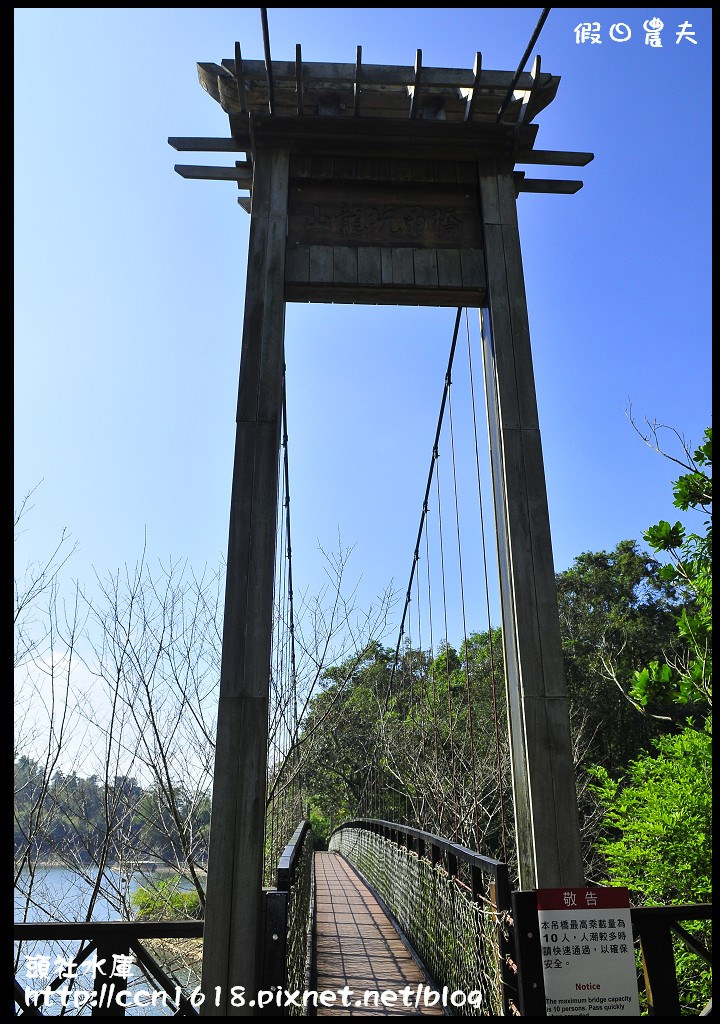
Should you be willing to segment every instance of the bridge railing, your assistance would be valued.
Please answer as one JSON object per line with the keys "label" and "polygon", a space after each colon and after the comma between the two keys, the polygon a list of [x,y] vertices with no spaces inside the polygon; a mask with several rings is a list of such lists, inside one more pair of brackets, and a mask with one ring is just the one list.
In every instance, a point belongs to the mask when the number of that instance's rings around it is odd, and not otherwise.
{"label": "bridge railing", "polygon": [[[58,922],[14,923],[14,941],[25,944],[28,950],[25,971],[14,979],[14,996],[21,1015],[56,1015],[61,1012],[76,1015],[90,1008],[92,1016],[124,1016],[127,1008],[152,1009],[154,1015],[198,1015],[198,1001],[189,996],[187,971],[182,981],[147,948],[147,940],[196,940],[202,937],[203,921],[114,922]],[[81,941],[77,952],[71,953],[69,947],[77,940]],[[82,968],[90,969],[90,978]],[[59,955],[50,955],[54,949]]]}
{"label": "bridge railing", "polygon": [[[266,991],[302,992],[309,988],[312,914],[313,902],[313,841],[309,820],[301,822],[281,855],[276,874],[276,887],[265,891],[266,905],[264,947],[261,988]],[[264,1009],[264,1015],[307,1015],[307,1010],[295,1005],[286,1006],[281,995],[280,1004],[271,1001]]]}
{"label": "bridge railing", "polygon": [[[679,1016],[682,1011],[679,992],[674,938],[679,939],[688,950],[706,964],[712,964],[712,954],[698,938],[687,931],[681,923],[712,920],[712,904],[695,904],[690,905],[647,907],[631,909],[631,917],[635,933],[639,940],[642,957],[644,989],[645,997],[652,1015]],[[699,1015],[710,1015],[710,1005]]]}
{"label": "bridge railing", "polygon": [[[20,1015],[57,1015],[64,1005],[64,1013],[122,1017],[129,1010],[169,1016],[197,1015],[204,998],[199,987],[199,971],[170,968],[162,954],[148,948],[147,941],[202,940],[204,921],[149,921],[14,923],[14,939],[25,947],[25,968],[14,980],[14,997]],[[284,850],[277,867],[275,888],[264,890],[266,911],[260,989],[279,989],[281,1006],[271,1001],[261,1012],[268,1015],[306,1015],[304,1008],[284,1006],[283,990],[301,992],[309,987],[309,960],[313,881],[312,838],[309,821],[301,822]],[[201,941],[194,941],[193,957],[199,966]],[[72,953],[70,946],[78,939],[80,947]]]}
{"label": "bridge railing", "polygon": [[461,1015],[505,1015],[515,992],[511,966],[509,922],[510,891],[507,865],[442,838],[405,825],[374,819],[360,819],[344,823],[331,834],[329,848],[344,855],[382,899],[420,959],[435,985],[451,992],[477,993],[473,1005],[462,1006]]}

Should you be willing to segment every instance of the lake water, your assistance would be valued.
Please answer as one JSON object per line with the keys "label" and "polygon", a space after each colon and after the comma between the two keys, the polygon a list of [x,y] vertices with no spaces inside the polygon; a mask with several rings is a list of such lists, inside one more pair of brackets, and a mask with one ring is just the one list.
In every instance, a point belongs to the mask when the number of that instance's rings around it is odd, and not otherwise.
{"label": "lake water", "polygon": [[[20,889],[27,889],[28,875],[21,876],[21,886],[14,890],[14,921],[42,922],[51,920],[80,921],[86,918],[93,883],[97,876],[97,871],[88,869],[87,877],[63,867],[37,868],[29,900]],[[22,986],[42,991],[57,975],[57,958],[75,958],[81,941],[75,940],[16,944],[16,977]],[[91,917],[94,922],[127,919],[127,914],[120,911],[130,906],[130,896],[141,886],[168,876],[147,872],[123,873],[107,870],[103,887],[107,895],[98,895]],[[90,1015],[90,1006],[80,1008],[91,988],[92,973],[87,965],[81,965],[77,972],[77,979],[70,991],[80,994],[67,996],[68,1005],[64,1015]],[[131,991],[141,1005],[149,1003],[156,986],[140,975],[137,967],[133,965]],[[155,995],[156,1005],[127,1006],[126,1014],[130,1016],[158,1016],[170,1013],[170,1005],[165,1010],[157,1002],[160,997]],[[59,1015],[62,1007],[60,996],[56,995],[52,1004],[42,1012],[49,1015]]]}
{"label": "lake water", "polygon": [[[40,921],[55,920],[76,921],[85,919],[93,884],[97,876],[96,869],[89,869],[85,878],[75,871],[62,867],[36,868],[29,904],[20,890],[28,887],[28,872],[23,872],[20,886],[15,889],[14,908],[15,920]],[[92,920],[103,921],[122,919],[119,907],[128,904],[130,895],[148,879],[152,881],[153,875],[144,876],[139,873],[126,874],[109,870],[105,874],[104,889],[108,892],[110,900],[100,893],[93,909]]]}

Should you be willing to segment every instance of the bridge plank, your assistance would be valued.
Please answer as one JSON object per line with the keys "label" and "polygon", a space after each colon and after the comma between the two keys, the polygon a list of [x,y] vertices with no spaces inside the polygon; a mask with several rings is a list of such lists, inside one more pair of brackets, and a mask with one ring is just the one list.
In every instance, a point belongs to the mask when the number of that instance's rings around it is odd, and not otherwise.
{"label": "bridge plank", "polygon": [[[347,985],[353,992],[350,1001],[362,1000],[365,992],[401,992],[407,985],[415,992],[418,986],[428,985],[434,990],[392,922],[371,892],[343,857],[336,853],[321,852],[315,854],[315,916],[316,988],[319,992],[336,991]],[[395,1005],[341,1006],[317,1006],[317,1016],[337,1016],[444,1015],[441,1007],[405,1007],[399,994]]]}

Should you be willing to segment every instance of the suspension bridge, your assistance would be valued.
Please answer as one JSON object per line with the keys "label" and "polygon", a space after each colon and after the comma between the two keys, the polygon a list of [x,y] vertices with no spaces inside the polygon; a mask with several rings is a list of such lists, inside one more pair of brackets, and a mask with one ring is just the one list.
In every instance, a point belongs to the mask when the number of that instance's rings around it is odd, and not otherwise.
{"label": "suspension bridge", "polygon": [[[82,957],[132,955],[179,1015],[546,1015],[546,983],[555,953],[540,940],[537,892],[562,889],[571,897],[586,890],[575,790],[572,750],[516,208],[519,192],[573,195],[582,182],[525,176],[524,166],[584,167],[593,154],[535,149],[536,117],[555,97],[560,79],[544,71],[539,57],[525,70],[547,15],[546,8],[515,72],[486,70],[478,52],[472,70],[425,67],[419,49],[413,66],[366,65],[359,46],[354,64],[313,63],[272,59],[264,8],[265,60],[246,60],[236,42],[232,59],[198,65],[199,82],[229,117],[228,138],[169,138],[176,151],[246,154],[231,167],[176,165],[184,178],[235,182],[251,220],[231,505],[216,756],[205,920],[196,923],[16,925],[16,937],[83,938]],[[408,549],[408,582],[394,651],[358,650],[316,705],[300,681],[293,570],[284,334],[286,301],[448,307],[448,365],[438,385],[438,412]],[[353,738],[362,755],[345,770],[342,806],[326,850],[317,850],[307,812],[308,775],[320,737],[340,727],[343,706],[364,667],[362,727]],[[693,940],[678,922],[710,916],[706,907],[629,909],[618,936],[642,944],[645,994],[656,1015],[679,1013],[671,933]],[[191,1000],[146,948],[149,938],[203,936],[202,999]],[[103,1001],[99,988],[93,1015],[123,1015],[120,985]],[[447,628],[450,594],[460,611],[460,641]],[[16,1000],[23,1014],[40,1014],[16,984]],[[500,622],[493,617],[492,587],[500,592]],[[344,768],[324,765],[339,781]]]}

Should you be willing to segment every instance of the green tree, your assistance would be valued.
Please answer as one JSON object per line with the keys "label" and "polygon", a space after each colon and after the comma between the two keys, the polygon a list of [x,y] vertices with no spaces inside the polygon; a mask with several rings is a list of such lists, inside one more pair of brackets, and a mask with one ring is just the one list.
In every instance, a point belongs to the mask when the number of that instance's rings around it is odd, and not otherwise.
{"label": "green tree", "polygon": [[[497,784],[498,764],[504,780],[504,822],[511,829],[510,783],[500,630],[470,634],[458,650],[444,642],[433,652],[405,646],[393,671],[394,653],[378,645],[368,648],[363,659],[341,664],[325,672],[325,691],[314,698],[304,729],[308,738],[304,782],[322,836],[330,823],[357,816],[374,816],[412,824],[479,849],[492,856],[503,856],[502,818]],[[501,752],[497,755],[494,691],[498,702],[497,723]]]}
{"label": "green tree", "polygon": [[[657,753],[643,755],[631,763],[626,780],[614,781],[604,768],[596,767],[594,790],[604,808],[603,833],[597,843],[606,865],[608,879],[614,884],[627,886],[633,892],[635,901],[645,905],[688,904],[711,901],[712,828],[711,813],[711,729],[709,719],[701,730],[688,725],[679,734],[662,737],[654,742]],[[675,940],[675,961],[681,1005],[686,1012],[696,1016],[711,998],[711,973],[704,961],[690,952],[680,940]],[[710,922],[694,923],[687,921],[682,926],[709,949],[711,944]]]}
{"label": "green tree", "polygon": [[[303,786],[318,819],[337,822],[354,815],[368,793],[371,772],[375,782],[380,771],[389,785],[391,781],[387,774],[387,759],[380,743],[381,720],[388,726],[393,712],[384,712],[391,670],[392,652],[373,642],[359,657],[354,656],[325,671],[322,681],[323,690],[312,701],[302,729],[302,739],[306,750],[303,772]],[[386,813],[378,808],[381,817]]]}
{"label": "green tree", "polygon": [[668,556],[669,562],[659,571],[662,579],[681,589],[686,600],[677,621],[677,633],[683,644],[683,657],[674,659],[656,658],[634,673],[630,695],[642,708],[671,703],[695,713],[706,714],[711,706],[712,692],[712,493],[712,428],[704,432],[704,443],[692,453],[683,442],[684,460],[673,459],[687,470],[673,484],[674,506],[685,512],[692,510],[704,515],[704,532],[689,532],[679,520],[672,524],[663,520],[648,529],[643,537],[656,552]]}
{"label": "green tree", "polygon": [[[678,732],[654,740],[655,753],[644,753],[629,763],[626,778],[613,779],[605,767],[595,766],[593,789],[603,809],[603,829],[596,845],[605,860],[607,877],[614,883],[626,885],[646,904],[679,904],[711,901],[711,715],[712,673],[711,640],[712,584],[711,500],[712,430],[705,430],[705,441],[693,454],[681,438],[683,458],[668,455],[657,442],[657,425],[644,440],[687,470],[673,485],[674,505],[683,511],[696,510],[705,516],[703,533],[687,532],[682,523],[659,522],[643,535],[654,550],[670,557],[658,573],[660,580],[678,589],[684,601],[675,619],[676,636],[675,657],[668,657],[665,649],[632,674],[628,698],[639,711],[656,715],[672,707],[687,719]],[[676,967],[681,1000],[686,1012],[698,1013],[710,995],[710,973],[702,961],[683,947],[676,946]],[[709,947],[711,934],[709,924],[686,926]]]}
{"label": "green tree", "polygon": [[576,766],[596,762],[619,771],[664,728],[681,721],[680,715],[639,715],[637,704],[628,695],[627,680],[637,666],[644,664],[660,650],[676,650],[680,645],[676,629],[676,616],[680,610],[680,596],[673,582],[663,578],[661,563],[639,547],[635,540],[621,540],[612,551],[584,552],[575,559],[571,567],[556,577],[565,672],[573,719]]}
{"label": "green tree", "polygon": [[604,768],[597,767],[595,789],[606,809],[604,818],[605,834],[599,841],[612,881],[642,894],[644,902],[657,904],[707,902],[711,897],[711,737],[709,725],[702,729],[687,727],[677,734],[662,737],[653,742],[658,755],[646,754],[631,762],[625,781],[614,781]]}
{"label": "green tree", "polygon": [[136,918],[149,921],[160,921],[180,919],[202,919],[203,909],[197,891],[188,888],[188,883],[178,874],[165,879],[158,880],[140,887],[131,895],[131,902]]}

